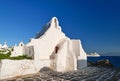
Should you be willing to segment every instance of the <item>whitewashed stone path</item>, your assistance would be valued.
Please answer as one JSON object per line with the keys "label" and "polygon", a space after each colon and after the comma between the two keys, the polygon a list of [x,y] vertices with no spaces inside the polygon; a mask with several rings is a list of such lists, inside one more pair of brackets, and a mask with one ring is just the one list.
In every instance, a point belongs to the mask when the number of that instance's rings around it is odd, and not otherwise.
{"label": "whitewashed stone path", "polygon": [[120,81],[119,78],[120,80],[120,72],[119,68],[118,70],[113,68],[109,68],[97,67],[88,67],[80,70],[69,72],[64,73],[51,71],[43,71],[37,74],[30,75],[22,77],[12,78],[14,79],[0,80],[3,81]]}

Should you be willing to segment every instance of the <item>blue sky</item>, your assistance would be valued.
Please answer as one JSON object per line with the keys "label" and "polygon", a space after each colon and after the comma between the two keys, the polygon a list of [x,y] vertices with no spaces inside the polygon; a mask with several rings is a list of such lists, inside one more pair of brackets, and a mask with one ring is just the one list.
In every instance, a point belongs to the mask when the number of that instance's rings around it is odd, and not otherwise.
{"label": "blue sky", "polygon": [[21,40],[26,43],[30,40],[29,39],[34,37],[36,33],[40,31],[43,25],[45,24],[54,16],[58,17],[61,26],[64,33],[71,38],[75,39],[77,38],[81,40],[84,48],[87,53],[93,52],[97,52],[101,54],[109,53],[118,54],[120,55],[120,6],[120,1],[114,0],[0,0],[0,43],[4,43],[5,40],[9,46],[19,43]]}

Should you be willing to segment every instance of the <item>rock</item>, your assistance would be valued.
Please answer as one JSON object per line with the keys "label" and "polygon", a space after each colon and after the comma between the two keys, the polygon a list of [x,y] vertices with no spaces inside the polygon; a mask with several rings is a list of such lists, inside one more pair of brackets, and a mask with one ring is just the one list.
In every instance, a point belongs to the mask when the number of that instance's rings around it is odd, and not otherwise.
{"label": "rock", "polygon": [[53,70],[48,67],[43,67],[40,71],[40,72],[51,71]]}
{"label": "rock", "polygon": [[96,62],[88,62],[88,66],[106,66],[113,67],[113,66],[109,60],[107,59],[103,60],[99,60]]}
{"label": "rock", "polygon": [[97,66],[113,66],[108,59],[104,59],[106,60],[101,60],[97,61]]}
{"label": "rock", "polygon": [[99,60],[96,62],[88,62],[88,66],[96,66],[109,67],[113,67],[113,64],[107,59],[103,60]]}

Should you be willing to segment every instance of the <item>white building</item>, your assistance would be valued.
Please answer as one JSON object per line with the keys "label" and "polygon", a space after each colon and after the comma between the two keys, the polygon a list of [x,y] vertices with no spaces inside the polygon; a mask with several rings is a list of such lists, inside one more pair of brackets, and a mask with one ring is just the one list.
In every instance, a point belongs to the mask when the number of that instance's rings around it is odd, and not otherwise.
{"label": "white building", "polygon": [[81,60],[80,64],[80,68],[86,67],[87,65],[87,59],[86,54],[83,49],[81,43],[82,42],[78,39],[76,40],[72,40],[66,36],[65,35],[62,31],[61,27],[59,25],[58,19],[55,17],[53,17],[51,21],[44,26],[41,32],[39,32],[35,38],[31,40],[32,41],[28,43],[27,46],[33,46],[34,48],[34,57],[37,70],[38,69],[42,68],[44,66],[38,65],[38,62],[44,59],[45,62],[48,62],[46,66],[53,68],[53,70],[60,71],[64,72],[65,71],[77,70],[77,60]]}
{"label": "white building", "polygon": [[18,46],[24,46],[24,43],[21,41]]}
{"label": "white building", "polygon": [[24,49],[24,43],[21,41],[18,45],[18,46],[15,45],[13,49],[14,49],[14,50],[11,55],[11,57],[20,56],[24,55],[24,51],[23,53]]}
{"label": "white building", "polygon": [[29,46],[29,47],[23,44],[25,43],[21,42],[20,42],[17,47],[16,44],[13,49],[14,49],[12,52],[11,57],[15,57],[25,55],[32,57],[34,57],[34,54],[33,56],[34,52],[33,50],[35,49],[31,46]]}
{"label": "white building", "polygon": [[7,49],[8,47],[6,42],[3,43],[5,44],[1,47],[4,49]]}
{"label": "white building", "polygon": [[[1,79],[8,78],[12,77],[25,75],[28,74],[36,73],[40,71],[43,67],[48,67],[54,70],[55,71],[64,72],[68,71],[77,70],[78,68],[82,68],[87,67],[87,57],[85,52],[83,48],[82,47],[81,41],[79,39],[75,40],[76,39],[72,40],[66,36],[65,35],[62,31],[61,27],[59,25],[58,19],[55,17],[53,17],[51,21],[44,26],[41,32],[39,32],[35,38],[31,39],[32,40],[25,45],[22,45],[22,50],[21,48],[19,51],[19,49],[12,51],[15,52],[17,54],[21,52],[23,55],[24,53],[28,55],[28,56],[32,56],[34,58],[31,60],[2,60],[1,63],[2,64],[0,68],[0,77]],[[20,47],[21,45],[20,43],[20,46],[17,47]],[[18,56],[20,55],[15,55]]]}

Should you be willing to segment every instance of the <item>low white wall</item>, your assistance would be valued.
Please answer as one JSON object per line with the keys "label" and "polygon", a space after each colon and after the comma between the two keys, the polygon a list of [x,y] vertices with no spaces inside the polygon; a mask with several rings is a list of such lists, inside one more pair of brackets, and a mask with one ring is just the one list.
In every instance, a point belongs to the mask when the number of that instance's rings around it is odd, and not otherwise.
{"label": "low white wall", "polygon": [[75,53],[77,60],[79,55],[80,57],[80,40],[74,40],[76,39],[72,40],[71,39],[72,44],[72,48],[74,53],[74,55]]}
{"label": "low white wall", "polygon": [[2,79],[14,77],[18,77],[24,75],[35,73],[37,72],[35,68],[34,61],[32,60],[25,60],[27,59],[23,60],[12,60],[4,59],[6,60],[2,60],[0,64],[0,79]]}

